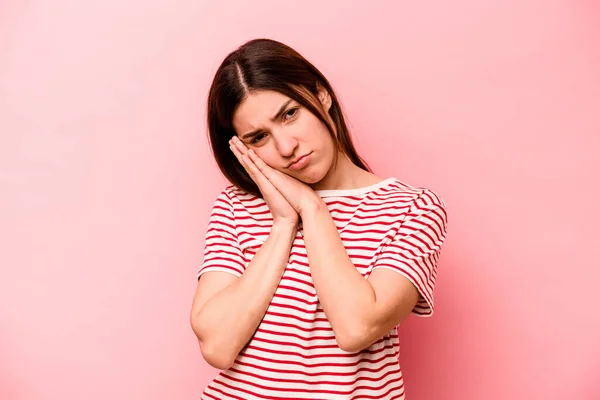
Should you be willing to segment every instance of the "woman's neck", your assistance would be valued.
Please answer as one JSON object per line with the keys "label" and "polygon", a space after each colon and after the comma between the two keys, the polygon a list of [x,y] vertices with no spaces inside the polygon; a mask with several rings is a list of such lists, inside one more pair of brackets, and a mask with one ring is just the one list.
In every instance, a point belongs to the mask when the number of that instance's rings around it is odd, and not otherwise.
{"label": "woman's neck", "polygon": [[374,174],[359,167],[352,162],[346,155],[341,153],[338,158],[336,163],[330,170],[322,180],[310,186],[315,190],[339,190],[354,189],[369,186],[379,182],[383,179]]}

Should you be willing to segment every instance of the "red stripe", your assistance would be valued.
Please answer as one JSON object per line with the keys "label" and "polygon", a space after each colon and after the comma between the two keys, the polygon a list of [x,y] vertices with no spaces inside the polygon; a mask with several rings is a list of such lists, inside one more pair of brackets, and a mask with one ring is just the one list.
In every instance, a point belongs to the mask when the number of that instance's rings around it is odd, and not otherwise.
{"label": "red stripe", "polygon": [[239,270],[230,266],[222,264],[217,264],[213,265],[209,263],[207,263],[200,269],[199,273],[204,273],[207,269],[209,270],[213,268],[220,268],[232,271],[236,273],[237,274],[243,274],[243,271],[239,271]]}
{"label": "red stripe", "polygon": [[[307,372],[300,369],[292,370],[281,369],[271,368],[266,367],[256,364],[249,363],[242,361],[236,361],[233,365],[238,365],[270,372],[274,372],[280,374],[284,374],[288,373],[309,376],[321,376],[324,374],[321,372]],[[384,364],[377,368],[362,367],[357,369],[346,372],[327,372],[326,375],[337,376],[349,376],[354,375],[360,372],[364,372],[377,373],[388,367],[394,366],[398,367],[398,362],[399,361],[395,360]]]}
{"label": "red stripe", "polygon": [[[388,349],[392,349],[395,345],[386,345],[380,348],[375,350],[371,350],[370,348],[360,351],[362,352],[345,353],[341,351],[336,353],[310,354],[306,354],[297,352],[280,350],[265,348],[251,344],[249,344],[245,349],[249,349],[263,352],[269,354],[296,356],[305,359],[329,358],[333,357],[338,358],[351,358],[356,357],[361,355],[361,353],[368,354],[377,354],[383,352]],[[254,343],[254,339],[253,341],[250,343]]]}
{"label": "red stripe", "polygon": [[331,380],[321,380],[315,381],[296,379],[276,378],[249,372],[248,370],[240,370],[234,367],[229,370],[241,375],[253,377],[265,381],[271,381],[279,383],[301,384],[310,385],[321,385],[344,386],[353,385],[360,381],[380,382],[385,378],[392,374],[398,374],[400,370],[391,370],[381,375],[375,376],[357,376],[354,380],[343,382]]}
{"label": "red stripe", "polygon": [[350,362],[324,362],[309,364],[299,361],[277,359],[264,357],[253,354],[248,354],[244,352],[239,354],[245,358],[256,359],[265,362],[269,362],[274,364],[289,365],[297,365],[305,368],[318,367],[352,367],[361,364],[376,364],[386,359],[395,360],[393,361],[398,362],[398,352],[393,353],[387,353],[378,358],[365,358]]}
{"label": "red stripe", "polygon": [[[367,390],[378,391],[389,385],[399,382],[402,384],[402,377],[392,381],[386,382],[380,386],[368,386],[364,385],[355,387],[349,390],[329,390],[310,388],[279,388],[279,389],[287,392],[290,390],[297,392],[316,394],[349,395],[356,391],[364,389]],[[227,375],[226,378],[233,381],[241,383],[264,390],[275,390],[272,386],[261,385],[261,384],[240,378]],[[259,397],[266,398],[262,395],[248,391],[239,387],[235,387],[236,390],[252,394]],[[223,381],[218,380],[219,384],[226,385]],[[273,396],[267,397],[273,400]]]}

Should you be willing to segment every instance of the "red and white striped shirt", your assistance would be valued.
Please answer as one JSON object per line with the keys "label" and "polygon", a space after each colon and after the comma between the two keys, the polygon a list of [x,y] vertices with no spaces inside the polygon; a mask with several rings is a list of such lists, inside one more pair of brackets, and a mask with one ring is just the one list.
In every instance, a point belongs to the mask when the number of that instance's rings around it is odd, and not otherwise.
{"label": "red and white striped shirt", "polygon": [[[404,382],[398,358],[400,346],[396,327],[378,341],[360,352],[345,352],[338,347],[332,328],[321,306],[313,284],[300,224],[291,249],[287,266],[265,315],[252,339],[240,353],[231,368],[220,372],[204,390],[202,399],[404,399]],[[421,316],[431,316],[434,308],[433,296],[438,259],[446,233],[447,216],[444,201],[431,190],[408,185],[395,178],[389,178],[369,187],[346,190],[316,190],[326,203],[350,259],[366,279],[375,268],[391,269],[408,278],[419,290],[420,298],[412,313]],[[264,200],[228,185],[216,199],[208,225],[203,261],[197,276],[209,271],[223,271],[239,276],[268,237],[274,220]]]}

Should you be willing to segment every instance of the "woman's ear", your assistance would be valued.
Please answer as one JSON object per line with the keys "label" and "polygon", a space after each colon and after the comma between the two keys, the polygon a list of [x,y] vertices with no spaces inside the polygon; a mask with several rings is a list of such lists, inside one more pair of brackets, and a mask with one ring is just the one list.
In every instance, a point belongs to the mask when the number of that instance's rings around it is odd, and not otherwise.
{"label": "woman's ear", "polygon": [[318,83],[317,84],[318,98],[326,112],[328,112],[332,104],[332,100],[330,95],[328,91],[322,86]]}

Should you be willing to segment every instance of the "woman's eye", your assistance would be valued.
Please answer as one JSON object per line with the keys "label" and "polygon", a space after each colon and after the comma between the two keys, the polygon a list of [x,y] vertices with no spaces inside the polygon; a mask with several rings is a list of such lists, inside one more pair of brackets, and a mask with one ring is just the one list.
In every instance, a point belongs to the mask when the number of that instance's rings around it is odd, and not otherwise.
{"label": "woman's eye", "polygon": [[285,115],[286,118],[292,118],[297,114],[298,108],[293,108],[289,110],[288,110]]}
{"label": "woman's eye", "polygon": [[252,144],[254,144],[258,142],[264,135],[263,133],[256,135],[251,141]]}

